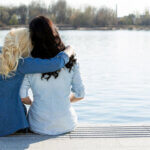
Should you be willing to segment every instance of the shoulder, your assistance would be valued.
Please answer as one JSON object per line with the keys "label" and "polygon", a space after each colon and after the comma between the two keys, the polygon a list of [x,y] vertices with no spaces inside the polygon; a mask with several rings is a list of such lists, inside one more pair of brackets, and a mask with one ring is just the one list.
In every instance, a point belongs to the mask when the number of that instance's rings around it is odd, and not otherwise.
{"label": "shoulder", "polygon": [[19,60],[19,64],[17,65],[23,65],[24,63],[32,61],[32,58],[31,57],[28,57],[24,58],[20,58]]}
{"label": "shoulder", "polygon": [[19,60],[19,64],[22,64],[26,62],[31,62],[35,59],[31,57],[27,57],[25,58],[20,58]]}

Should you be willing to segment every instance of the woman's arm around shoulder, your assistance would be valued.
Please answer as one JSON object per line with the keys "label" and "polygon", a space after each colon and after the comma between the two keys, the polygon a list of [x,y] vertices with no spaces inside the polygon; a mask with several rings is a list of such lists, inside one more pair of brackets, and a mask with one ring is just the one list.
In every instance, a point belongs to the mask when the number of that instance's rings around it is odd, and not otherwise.
{"label": "woman's arm around shoulder", "polygon": [[69,61],[69,57],[73,54],[74,54],[74,52],[72,48],[72,47],[68,46],[64,52],[61,52],[54,57],[50,59],[30,58],[32,57],[30,57],[23,59],[19,60],[21,61],[19,65],[18,70],[19,71],[24,74],[37,73],[53,72],[58,70],[64,67]]}

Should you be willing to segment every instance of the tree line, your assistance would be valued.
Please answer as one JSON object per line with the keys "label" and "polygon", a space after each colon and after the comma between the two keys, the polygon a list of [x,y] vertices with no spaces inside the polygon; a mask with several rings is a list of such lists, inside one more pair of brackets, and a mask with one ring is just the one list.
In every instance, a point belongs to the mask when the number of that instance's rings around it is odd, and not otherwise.
{"label": "tree line", "polygon": [[32,1],[28,6],[24,5],[16,6],[8,7],[10,6],[0,6],[0,26],[13,25],[23,25],[28,24],[30,20],[36,16],[40,15],[44,15],[51,19],[55,23],[61,25],[77,27],[96,27],[94,26],[103,27],[113,26],[126,25],[150,25],[150,14],[149,10],[144,10],[146,11],[142,14],[134,13],[136,14],[130,14],[127,16],[121,17],[117,17],[117,11],[106,7],[102,7],[98,9],[90,6],[88,6],[83,9],[76,9],[69,6],[65,0],[58,0],[58,1],[54,3],[54,2],[47,6],[43,3],[39,1]]}

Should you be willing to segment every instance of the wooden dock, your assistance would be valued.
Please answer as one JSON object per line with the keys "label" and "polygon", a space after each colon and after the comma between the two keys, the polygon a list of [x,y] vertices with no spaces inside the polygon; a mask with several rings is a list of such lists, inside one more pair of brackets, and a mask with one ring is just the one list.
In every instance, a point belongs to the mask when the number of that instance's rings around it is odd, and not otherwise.
{"label": "wooden dock", "polygon": [[80,124],[75,130],[70,133],[65,134],[57,136],[40,135],[27,133],[29,134],[17,134],[6,137],[0,137],[0,150],[54,150],[150,150],[150,125],[88,125]]}

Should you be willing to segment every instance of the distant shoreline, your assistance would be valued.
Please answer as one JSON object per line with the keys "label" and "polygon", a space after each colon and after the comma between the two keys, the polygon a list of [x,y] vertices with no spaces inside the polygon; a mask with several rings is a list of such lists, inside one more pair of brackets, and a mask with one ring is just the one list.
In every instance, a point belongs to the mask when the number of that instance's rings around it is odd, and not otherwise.
{"label": "distant shoreline", "polygon": [[[130,25],[124,26],[126,25],[120,26],[116,26],[100,27],[76,27],[76,28],[72,26],[68,26],[67,24],[67,26],[63,25],[57,25],[58,29],[61,30],[82,30],[80,31],[85,30],[98,30],[103,31],[112,30],[110,31],[115,30],[141,30],[150,31],[150,26],[140,26]],[[8,26],[0,27],[0,30],[10,30],[12,28],[27,27],[29,26],[27,25],[11,25],[13,26]]]}

